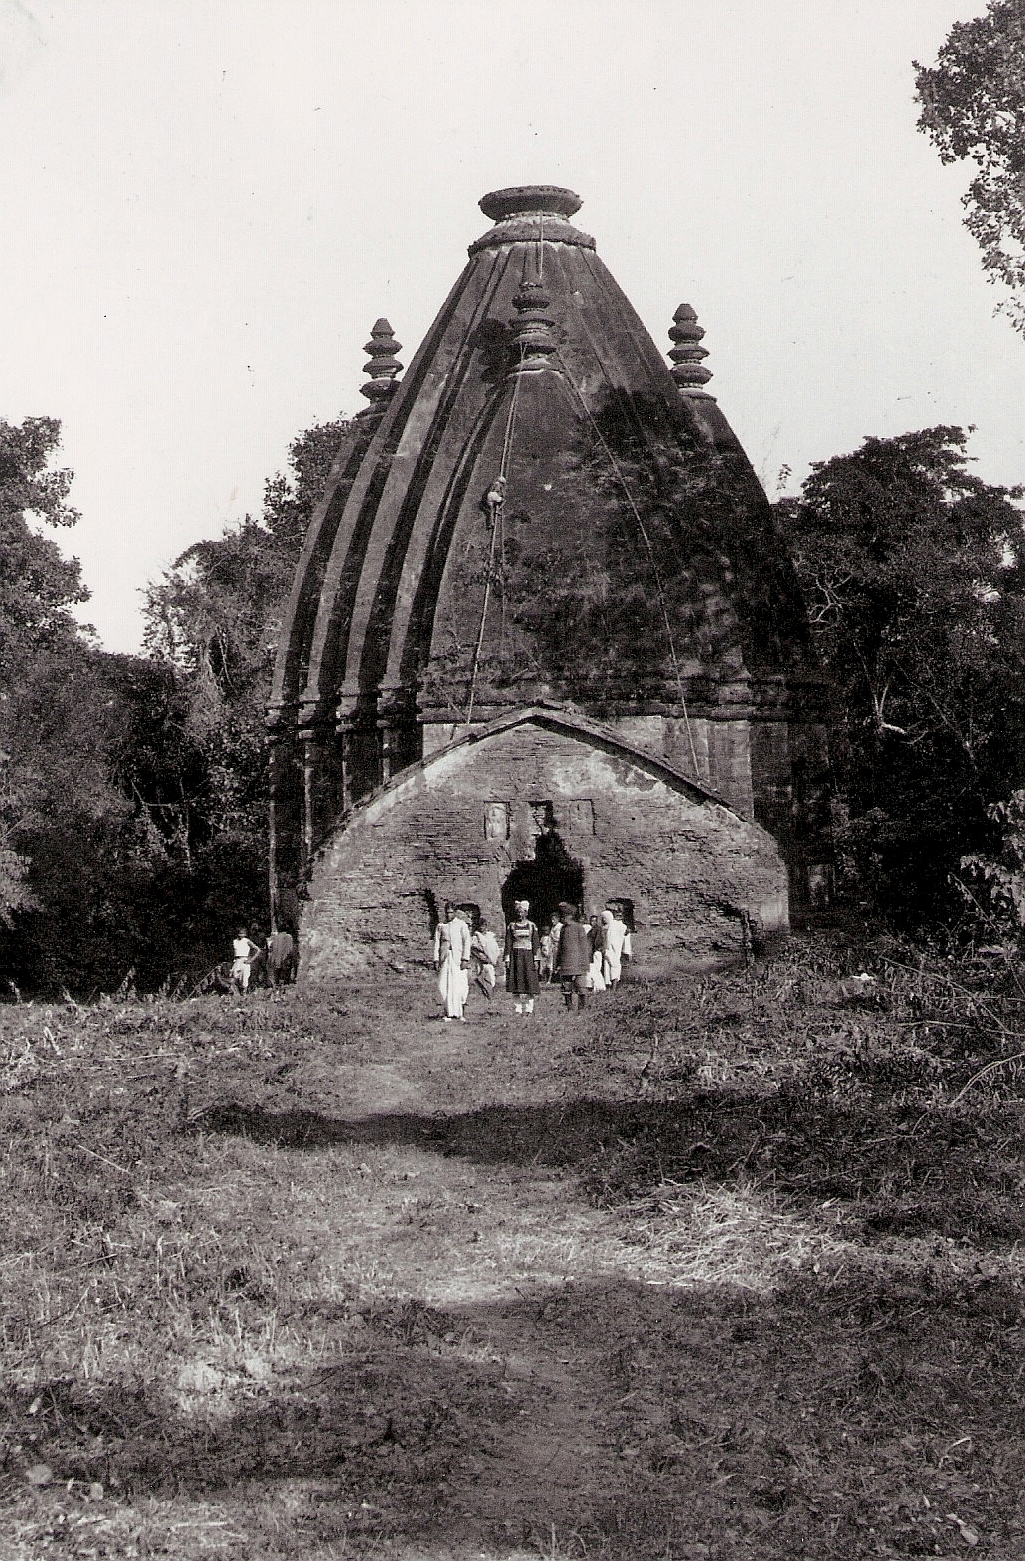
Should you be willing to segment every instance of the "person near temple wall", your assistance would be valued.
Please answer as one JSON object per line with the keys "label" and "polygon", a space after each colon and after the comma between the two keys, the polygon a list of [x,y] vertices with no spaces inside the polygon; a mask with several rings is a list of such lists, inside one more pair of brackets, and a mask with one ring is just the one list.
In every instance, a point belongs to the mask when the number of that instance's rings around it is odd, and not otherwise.
{"label": "person near temple wall", "polygon": [[481,917],[476,930],[471,936],[471,952],[476,983],[490,1004],[496,983],[497,975],[497,967],[502,957],[502,951],[496,936],[490,929],[485,918]]}
{"label": "person near temple wall", "polygon": [[540,938],[537,926],[529,917],[529,901],[519,900],[514,903],[514,919],[507,925],[505,949],[507,991],[516,998],[515,1011],[529,1015],[534,1012],[534,1002],[539,990],[538,964],[540,952]]}
{"label": "person near temple wall", "polygon": [[248,991],[251,975],[252,961],[260,952],[258,945],[249,938],[247,927],[242,927],[233,941],[233,962],[231,975],[239,990],[243,995]]}
{"label": "person near temple wall", "polygon": [[439,922],[434,934],[434,966],[438,974],[438,990],[445,1007],[444,1020],[449,1023],[453,1018],[465,1023],[463,1010],[468,995],[469,981],[468,975],[471,953],[471,935],[467,923],[458,915],[456,907],[450,903],[445,904],[445,920]]}
{"label": "person near temple wall", "polygon": [[577,910],[566,902],[559,906],[563,924],[558,946],[557,966],[566,1007],[572,1011],[574,992],[577,998],[577,1007],[580,1011],[585,1007],[589,969],[592,955],[590,929],[588,925],[578,919]]}
{"label": "person near temple wall", "polygon": [[603,973],[607,987],[615,992],[622,975],[622,961],[624,956],[629,957],[629,932],[625,922],[621,919],[618,906],[608,908],[601,913],[603,957]]}
{"label": "person near temple wall", "polygon": [[268,983],[272,988],[295,979],[296,971],[296,955],[294,937],[288,931],[278,931],[268,935],[266,942],[266,969]]}

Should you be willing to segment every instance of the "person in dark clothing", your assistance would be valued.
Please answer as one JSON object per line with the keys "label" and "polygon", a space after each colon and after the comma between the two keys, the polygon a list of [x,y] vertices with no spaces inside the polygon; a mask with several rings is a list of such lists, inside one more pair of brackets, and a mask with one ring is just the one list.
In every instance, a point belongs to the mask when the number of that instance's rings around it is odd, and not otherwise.
{"label": "person in dark clothing", "polygon": [[557,956],[557,968],[566,1005],[572,1011],[575,992],[578,1010],[582,1010],[586,1005],[587,982],[592,952],[588,925],[579,920],[576,908],[568,904],[563,904],[559,907],[563,922]]}
{"label": "person in dark clothing", "polygon": [[269,935],[266,941],[266,969],[269,985],[273,987],[295,980],[296,956],[295,942],[291,934],[286,931],[277,931]]}

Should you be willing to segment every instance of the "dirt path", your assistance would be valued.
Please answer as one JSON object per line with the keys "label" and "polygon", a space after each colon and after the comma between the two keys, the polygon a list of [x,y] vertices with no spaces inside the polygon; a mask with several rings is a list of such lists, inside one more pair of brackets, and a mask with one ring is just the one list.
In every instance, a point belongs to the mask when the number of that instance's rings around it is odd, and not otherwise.
{"label": "dirt path", "polygon": [[[321,1253],[321,1272],[330,1286],[358,1273],[360,1300],[372,1322],[375,1307],[422,1308],[425,1321],[412,1332],[441,1363],[485,1388],[486,1405],[477,1405],[464,1448],[431,1495],[449,1544],[477,1557],[520,1553],[587,1554],[617,1532],[649,1545],[653,1522],[661,1535],[659,1553],[679,1558],[754,1554],[739,1535],[723,1550],[724,1519],[701,1457],[689,1471],[685,1443],[670,1427],[674,1419],[704,1427],[714,1413],[714,1387],[697,1388],[681,1406],[675,1367],[666,1374],[668,1340],[683,1359],[708,1347],[709,1318],[703,1310],[690,1331],[671,1320],[682,1287],[690,1285],[678,1254],[645,1247],[628,1218],[594,1207],[572,1170],[489,1152],[487,1112],[522,1112],[523,1132],[533,1131],[532,1112],[556,1113],[576,1096],[574,1057],[594,1044],[593,1016],[565,1016],[557,991],[544,992],[534,1019],[518,1018],[502,1003],[489,1013],[479,1004],[466,1025],[444,1024],[429,1012],[376,1037],[372,1058],[351,1063],[313,1052],[288,1079],[297,1101],[329,1118],[340,1144],[289,1158],[291,1185],[307,1189],[316,1211],[302,1228],[303,1244]],[[464,1154],[430,1148],[431,1125],[438,1120],[475,1123]],[[617,1066],[634,1087],[650,1047],[642,1041]],[[396,1513],[379,1485],[371,1502],[405,1526],[411,1513]],[[763,1275],[767,1289],[778,1270],[769,1262]],[[359,1147],[344,1146],[349,1131]]]}
{"label": "dirt path", "polygon": [[[1017,1333],[1025,1321],[1021,1255],[927,1236],[872,1236],[881,1192],[845,1199],[850,1157],[894,1140],[894,1119],[869,1117],[862,1146],[834,1101],[824,1138],[822,1094],[775,1089],[805,1066],[805,1036],[834,1034],[839,1022],[831,993],[780,1016],[777,977],[757,1004],[750,980],[634,987],[577,1017],[546,990],[533,1020],[476,1002],[466,1026],[440,1022],[428,977],[369,993],[256,995],[250,1002],[66,1015],[21,1015],[37,1072],[9,1110],[0,1168],[12,1189],[5,1348],[14,1340],[0,1466],[14,1516],[0,1517],[0,1553],[25,1561],[58,1549],[72,1560],[231,1555],[233,1561],[577,1561],[861,1561],[881,1555],[960,1555],[1015,1561],[1023,1554]],[[942,1153],[982,1165],[972,1144],[943,1142]],[[922,1194],[909,1182],[900,1197],[924,1219]],[[1000,1188],[1025,1173],[1000,1159]],[[915,1136],[915,1164],[933,1148]],[[777,1196],[776,1166],[792,1188]]]}

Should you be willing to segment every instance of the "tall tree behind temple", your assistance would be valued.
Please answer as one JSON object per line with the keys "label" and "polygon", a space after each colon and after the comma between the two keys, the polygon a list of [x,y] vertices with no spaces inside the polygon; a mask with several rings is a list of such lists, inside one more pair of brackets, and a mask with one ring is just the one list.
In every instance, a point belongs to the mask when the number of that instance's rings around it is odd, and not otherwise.
{"label": "tall tree behind temple", "polygon": [[151,655],[174,668],[189,705],[188,730],[204,756],[204,786],[190,801],[188,837],[195,851],[218,855],[245,886],[244,898],[263,914],[266,897],[267,788],[264,717],[282,615],[310,515],[321,497],[346,424],[340,420],[318,425],[299,435],[290,447],[290,471],[267,481],[261,521],[247,519],[218,539],[191,546],[147,593],[145,643]]}
{"label": "tall tree behind temple", "polygon": [[988,485],[969,470],[966,433],[958,427],[939,427],[884,440],[868,439],[857,452],[814,465],[799,498],[780,501],[776,516],[794,557],[820,654],[832,676],[835,694],[832,747],[841,811],[840,845],[850,887],[899,918],[937,915],[947,908],[947,876],[990,832],[985,808],[1022,784],[1025,726],[1025,540],[1019,490]]}
{"label": "tall tree behind temple", "polygon": [[919,126],[935,144],[944,163],[973,158],[979,169],[964,198],[967,227],[979,243],[990,280],[1001,282],[1011,289],[1011,297],[999,307],[1010,316],[1017,329],[1025,334],[1025,3],[1021,0],[990,0],[985,16],[954,24],[933,69],[915,63],[917,95],[922,107]]}
{"label": "tall tree behind temple", "polygon": [[26,834],[38,819],[45,792],[45,779],[31,756],[17,750],[18,693],[40,657],[75,655],[82,641],[71,608],[88,599],[77,560],[66,560],[55,541],[36,530],[32,521],[66,529],[79,518],[68,500],[73,475],[68,469],[52,469],[51,462],[60,442],[60,423],[52,418],[35,417],[16,425],[0,419],[0,921],[9,926],[13,912],[31,907],[36,902],[28,880],[31,863],[25,848]]}

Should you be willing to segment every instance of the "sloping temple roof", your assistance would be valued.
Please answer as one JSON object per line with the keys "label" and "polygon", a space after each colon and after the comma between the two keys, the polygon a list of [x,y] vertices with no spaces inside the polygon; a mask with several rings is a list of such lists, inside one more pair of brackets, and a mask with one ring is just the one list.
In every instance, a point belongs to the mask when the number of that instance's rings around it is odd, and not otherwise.
{"label": "sloping temple roof", "polygon": [[308,533],[287,614],[272,694],[270,724],[312,731],[379,722],[488,722],[510,708],[562,702],[603,717],[717,707],[788,707],[797,689],[818,686],[794,578],[755,475],[705,382],[700,326],[686,305],[674,316],[670,367],[595,250],[594,240],[571,223],[581,203],[570,190],[533,186],[492,193],[479,203],[494,225],[480,238],[403,379],[390,324],[378,320],[368,344],[368,408],[353,420]]}

